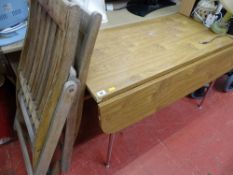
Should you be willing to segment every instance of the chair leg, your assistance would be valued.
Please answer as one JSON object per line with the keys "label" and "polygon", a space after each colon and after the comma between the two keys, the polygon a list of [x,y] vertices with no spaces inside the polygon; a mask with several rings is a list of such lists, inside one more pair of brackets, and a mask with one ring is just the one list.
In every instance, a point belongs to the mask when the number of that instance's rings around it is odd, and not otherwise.
{"label": "chair leg", "polygon": [[4,75],[6,74],[7,70],[7,63],[6,65],[7,61],[7,60],[4,54],[0,52],[0,87],[4,85],[5,79]]}
{"label": "chair leg", "polygon": [[[78,129],[79,131],[79,127],[81,122],[81,117],[78,118],[80,119],[75,119],[73,116],[73,119],[68,119],[66,124],[65,135],[64,143],[62,151],[61,165],[61,169],[62,173],[63,173],[67,172],[71,163],[72,154],[73,152],[75,140],[76,140],[75,129]],[[78,127],[76,127],[77,122],[75,121],[79,120],[78,123]],[[76,114],[78,113],[73,113]]]}
{"label": "chair leg", "polygon": [[214,80],[213,83],[212,81],[207,89],[205,94],[203,98],[198,105],[199,108],[202,108],[204,103],[206,100],[206,99],[209,95],[215,83]]}
{"label": "chair leg", "polygon": [[106,163],[105,164],[106,168],[110,168],[110,165],[112,153],[113,146],[115,137],[115,134],[110,134],[109,137],[109,141],[108,145],[107,156]]}
{"label": "chair leg", "polygon": [[0,87],[2,87],[3,86],[5,81],[5,77],[4,76],[0,74]]}
{"label": "chair leg", "polygon": [[[70,110],[70,115],[67,120],[65,132],[64,145],[63,150],[62,148],[61,166],[61,170],[63,173],[67,172],[71,163],[71,159],[73,151],[74,144],[80,127],[82,116],[82,105],[78,106],[79,103],[73,105],[71,111]],[[79,99],[80,95],[79,93],[76,99]]]}
{"label": "chair leg", "polygon": [[46,175],[49,168],[49,166],[58,143],[59,143],[59,139],[62,133],[62,131],[68,117],[70,111],[70,107],[73,105],[75,98],[77,92],[79,88],[79,83],[72,80],[68,80],[65,84],[60,98],[58,103],[56,112],[55,112],[48,131],[47,134],[45,143],[44,143],[38,159],[36,160],[38,161],[34,161],[36,164],[35,168],[34,175]]}

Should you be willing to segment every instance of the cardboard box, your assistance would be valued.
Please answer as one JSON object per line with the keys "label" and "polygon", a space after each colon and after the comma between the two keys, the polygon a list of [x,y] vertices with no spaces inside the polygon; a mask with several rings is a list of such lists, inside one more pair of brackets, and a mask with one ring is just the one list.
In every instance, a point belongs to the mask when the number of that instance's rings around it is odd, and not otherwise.
{"label": "cardboard box", "polygon": [[181,7],[179,12],[184,15],[189,17],[190,16],[194,6],[197,0],[181,0]]}

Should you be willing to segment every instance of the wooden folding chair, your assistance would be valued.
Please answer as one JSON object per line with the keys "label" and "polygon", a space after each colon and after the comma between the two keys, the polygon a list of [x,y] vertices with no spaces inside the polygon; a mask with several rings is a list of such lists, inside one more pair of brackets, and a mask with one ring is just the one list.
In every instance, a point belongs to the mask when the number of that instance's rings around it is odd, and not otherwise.
{"label": "wooden folding chair", "polygon": [[62,153],[62,164],[61,168],[63,172],[67,171],[70,164],[75,140],[78,134],[79,129],[82,117],[82,112],[83,108],[84,98],[86,87],[86,83],[91,57],[101,23],[102,17],[100,14],[96,13],[91,14],[84,9],[80,9],[81,11],[81,20],[79,34],[78,42],[76,51],[76,55],[74,67],[77,72],[77,77],[80,83],[80,90],[77,96],[67,121],[65,136],[63,152]]}
{"label": "wooden folding chair", "polygon": [[[18,69],[17,94],[17,109],[15,121],[15,128],[18,134],[27,169],[28,175],[45,175],[47,172],[70,109],[80,89],[80,84],[75,75],[74,71],[70,71],[74,62],[77,45],[81,15],[80,7],[67,0],[31,0],[30,9],[30,15],[29,26],[24,47],[22,52]],[[27,132],[24,135],[24,127]],[[29,140],[29,144],[26,144],[26,140]]]}

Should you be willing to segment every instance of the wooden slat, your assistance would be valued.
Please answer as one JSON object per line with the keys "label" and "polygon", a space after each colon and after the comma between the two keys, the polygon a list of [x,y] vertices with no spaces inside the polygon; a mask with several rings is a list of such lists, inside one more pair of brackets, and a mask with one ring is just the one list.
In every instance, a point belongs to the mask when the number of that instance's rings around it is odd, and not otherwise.
{"label": "wooden slat", "polygon": [[31,97],[37,101],[36,96],[36,91],[37,91],[39,86],[41,83],[42,79],[40,78],[44,69],[44,67],[46,67],[47,60],[45,60],[45,53],[47,45],[47,43],[50,37],[49,34],[50,26],[52,22],[51,23],[51,18],[46,14],[44,21],[45,22],[43,32],[42,30],[43,34],[41,37],[42,39],[41,43],[41,47],[39,51],[36,55],[35,59],[38,59],[39,61],[37,67],[38,67],[35,74],[31,88],[32,94],[33,96]]}
{"label": "wooden slat", "polygon": [[79,31],[84,34],[86,34],[86,30],[89,28],[91,17],[92,15],[96,15],[95,14],[91,14],[83,9],[79,9],[81,10],[81,19],[80,30]]}
{"label": "wooden slat", "polygon": [[194,91],[202,86],[207,83],[214,80],[225,73],[229,71],[233,68],[233,48],[232,46],[212,54],[204,57],[196,62],[189,65],[183,67],[177,70],[167,74],[135,88],[116,97],[99,104],[100,118],[100,123],[102,130],[106,133],[114,133],[140,121],[156,111],[157,111]]}
{"label": "wooden slat", "polygon": [[61,59],[61,55],[63,51],[63,44],[62,44],[64,40],[64,34],[62,31],[58,30],[56,36],[55,35],[54,49],[51,54],[52,58],[51,62],[47,76],[47,81],[45,86],[45,90],[41,97],[45,97],[46,98],[42,98],[39,108],[41,113],[45,110],[47,101],[50,97],[51,96],[50,91],[51,87],[55,87],[53,85],[54,82],[53,81],[55,74],[57,78],[57,76],[56,74],[58,70],[57,69],[58,63],[59,65],[59,60]]}
{"label": "wooden slat", "polygon": [[20,95],[19,93],[18,98],[20,106],[24,119],[29,135],[29,136],[31,143],[33,143],[35,138],[35,127],[34,129],[30,119],[27,109],[25,105],[24,100],[21,93]]}
{"label": "wooden slat", "polygon": [[[90,60],[91,57],[93,52],[92,51],[94,47],[97,36],[100,26],[101,16],[98,14],[92,14],[88,19],[86,15],[83,15],[86,17],[81,20],[86,22],[82,22],[81,26],[83,27],[84,33],[82,31],[83,38],[80,42],[77,49],[77,53],[75,61],[75,67],[78,71],[78,76],[81,81],[81,82],[85,82],[87,78],[87,73],[89,68]],[[88,20],[88,22],[90,23],[86,24]]]}
{"label": "wooden slat", "polygon": [[25,100],[27,105],[31,102],[31,99],[29,90],[26,82],[21,72],[20,72],[18,76],[19,77],[18,80],[19,78],[18,84],[20,85],[20,89],[18,89],[23,91]]}
{"label": "wooden slat", "polygon": [[27,62],[25,64],[25,68],[23,73],[25,77],[25,79],[29,79],[29,78],[31,74],[32,69],[34,61],[35,51],[37,48],[38,40],[40,36],[39,37],[40,22],[41,16],[41,12],[42,10],[40,5],[34,4],[37,5],[37,9],[36,10],[37,14],[31,13],[34,15],[30,17],[33,18],[30,20],[33,20],[34,24],[31,30],[36,32],[31,33],[33,34],[32,35],[30,41],[28,41],[29,43],[29,47],[27,48],[24,47],[23,50],[24,53],[24,50],[29,50],[27,56]]}
{"label": "wooden slat", "polygon": [[[32,96],[29,90],[25,80],[22,75],[23,74],[19,74],[19,79],[21,87],[21,90],[24,97],[24,106],[28,107],[27,108],[27,110],[29,110],[31,122],[32,122],[32,126],[34,126],[36,130],[37,128],[38,130],[39,124],[39,119],[36,108],[34,100],[33,101]],[[18,93],[20,93],[19,91]]]}
{"label": "wooden slat", "polygon": [[[29,46],[31,46],[32,42],[31,44],[30,40],[34,35],[35,37],[35,35],[34,31],[35,33],[34,27],[33,25],[28,25],[27,32],[25,40],[24,47],[26,49],[23,49],[21,54],[20,63],[18,68],[21,72],[22,68],[24,71],[27,61],[28,63],[28,57],[27,57],[29,50]],[[30,6],[31,10],[30,11],[29,17],[30,15],[28,22],[29,24],[33,21],[31,20],[35,20],[34,18],[35,14],[37,11],[37,5],[36,1],[32,1],[33,5]]]}
{"label": "wooden slat", "polygon": [[[67,0],[58,0],[60,1],[54,0],[38,0],[38,1],[43,8],[49,15],[53,20],[59,27],[60,29],[64,30],[65,28],[66,15],[60,15],[63,14],[67,14],[67,10],[69,5],[71,5],[70,2],[72,1],[68,2]],[[65,4],[67,5],[64,5]]]}
{"label": "wooden slat", "polygon": [[38,80],[39,83],[35,93],[38,105],[41,103],[41,98],[43,97],[43,93],[45,90],[45,86],[48,79],[48,72],[53,59],[49,59],[52,57],[52,51],[54,48],[54,43],[56,32],[57,27],[55,23],[52,22],[52,23],[49,30],[49,37],[46,45],[46,49],[45,51],[43,64],[42,68],[40,72],[40,76]]}
{"label": "wooden slat", "polygon": [[43,51],[43,45],[47,38],[45,38],[46,23],[46,12],[42,10],[41,14],[39,30],[38,37],[37,46],[35,50],[34,49],[34,54],[32,68],[31,70],[29,79],[28,84],[32,93],[32,97],[34,98],[34,94],[33,91],[35,90],[31,88],[34,88],[34,83],[36,83],[37,79],[36,74],[38,74],[39,69],[39,65],[40,63],[43,59],[42,55],[41,55]]}

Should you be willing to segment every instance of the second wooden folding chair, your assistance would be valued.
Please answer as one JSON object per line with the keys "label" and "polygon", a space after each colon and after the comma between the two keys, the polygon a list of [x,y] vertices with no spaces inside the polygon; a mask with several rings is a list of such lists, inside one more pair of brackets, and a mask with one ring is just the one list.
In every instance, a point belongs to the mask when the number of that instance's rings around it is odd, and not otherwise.
{"label": "second wooden folding chair", "polygon": [[[21,56],[18,70],[17,93],[17,100],[18,106],[15,121],[15,127],[17,131],[25,160],[27,171],[29,175],[45,175],[47,172],[70,109],[80,89],[80,84],[74,75],[69,74],[74,62],[78,39],[81,14],[80,7],[66,0],[31,0],[30,17],[28,32],[23,50]],[[28,132],[29,144],[26,141],[24,130]]]}

